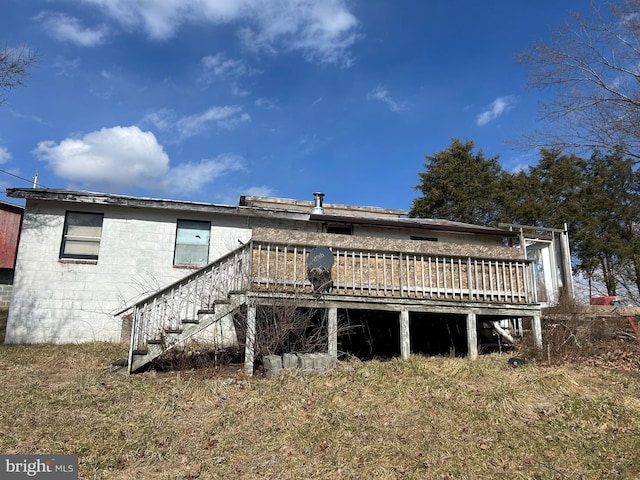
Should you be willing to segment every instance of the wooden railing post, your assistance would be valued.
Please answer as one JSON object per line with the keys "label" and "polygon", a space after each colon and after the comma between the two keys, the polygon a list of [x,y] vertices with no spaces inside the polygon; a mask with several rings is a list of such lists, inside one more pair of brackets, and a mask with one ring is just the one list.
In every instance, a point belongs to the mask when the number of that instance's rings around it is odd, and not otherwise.
{"label": "wooden railing post", "polygon": [[255,305],[248,305],[247,308],[246,334],[245,343],[245,348],[244,371],[247,376],[253,376],[254,364],[255,335],[256,321],[256,309]]}
{"label": "wooden railing post", "polygon": [[328,310],[328,353],[333,359],[337,359],[337,329],[337,307],[329,307]]}
{"label": "wooden railing post", "polygon": [[468,357],[473,360],[477,359],[478,355],[478,348],[477,325],[477,318],[475,313],[469,312],[466,317],[467,331]]}
{"label": "wooden railing post", "polygon": [[409,310],[402,310],[399,315],[400,329],[400,343],[401,357],[404,361],[408,359],[410,355],[410,333]]}
{"label": "wooden railing post", "polygon": [[399,283],[399,287],[400,297],[404,296],[403,287],[404,289],[403,274],[404,271],[403,266],[403,260],[404,260],[402,252],[399,252],[398,255],[399,264],[398,271]]}

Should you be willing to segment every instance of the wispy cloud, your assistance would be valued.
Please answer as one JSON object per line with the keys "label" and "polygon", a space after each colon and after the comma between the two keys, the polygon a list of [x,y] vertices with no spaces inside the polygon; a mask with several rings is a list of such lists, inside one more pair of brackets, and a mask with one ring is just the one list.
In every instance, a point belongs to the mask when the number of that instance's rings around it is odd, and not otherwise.
{"label": "wispy cloud", "polygon": [[2,164],[8,162],[12,157],[11,153],[10,153],[6,147],[0,146],[0,164]]}
{"label": "wispy cloud", "polygon": [[258,2],[251,0],[222,1],[218,0],[187,1],[183,0],[164,0],[160,2],[150,2],[146,0],[82,0],[86,3],[98,6],[112,19],[125,29],[133,31],[141,27],[151,39],[162,40],[173,37],[181,26],[190,23],[206,23],[214,25],[235,25],[245,47],[253,51],[276,53],[283,51],[300,51],[309,61],[338,64],[349,66],[352,61],[350,50],[358,38],[357,29],[358,21],[348,8],[346,0],[307,1],[289,0]]}
{"label": "wispy cloud", "polygon": [[140,122],[143,125],[151,125],[160,130],[166,132],[175,132],[179,141],[198,135],[208,130],[214,126],[219,128],[232,129],[236,128],[242,124],[248,122],[252,119],[249,114],[243,111],[242,107],[235,105],[230,106],[214,106],[203,112],[178,118],[175,112],[169,109],[160,109],[149,112]]}
{"label": "wispy cloud", "polygon": [[516,101],[516,97],[512,95],[507,96],[497,97],[488,107],[488,108],[477,116],[476,121],[477,125],[483,126],[496,119],[513,108]]}
{"label": "wispy cloud", "polygon": [[201,61],[204,71],[198,80],[208,85],[212,83],[215,78],[230,81],[232,94],[236,96],[247,96],[251,91],[241,87],[238,83],[241,79],[254,76],[263,72],[251,67],[244,59],[230,59],[219,53],[218,54],[203,57]]}
{"label": "wispy cloud", "polygon": [[367,93],[367,99],[379,101],[387,105],[388,108],[393,112],[398,112],[404,110],[407,106],[405,102],[394,100],[389,93],[386,87],[382,85],[378,85],[377,87]]}
{"label": "wispy cloud", "polygon": [[226,58],[223,54],[219,53],[215,55],[202,57],[202,63],[205,68],[215,76],[228,78],[229,77],[234,78],[252,76],[257,74],[261,71],[252,68],[245,60],[239,59],[232,59]]}
{"label": "wispy cloud", "polygon": [[221,107],[212,107],[205,111],[199,114],[183,117],[176,122],[177,129],[181,138],[188,138],[199,134],[206,130],[213,124],[223,128],[232,129],[250,120],[250,115],[242,111],[242,107],[236,106],[223,106]]}
{"label": "wispy cloud", "polygon": [[108,33],[108,28],[104,25],[99,25],[93,28],[83,27],[77,18],[65,14],[54,12],[42,12],[35,18],[42,23],[45,30],[54,38],[59,41],[69,42],[79,46],[88,47],[93,47],[105,43]]}
{"label": "wispy cloud", "polygon": [[74,76],[80,64],[80,58],[76,58],[69,60],[59,56],[56,56],[53,61],[52,66],[56,72],[57,77],[58,76],[70,77]]}
{"label": "wispy cloud", "polygon": [[165,190],[171,193],[185,193],[201,191],[204,186],[209,183],[232,171],[239,171],[245,169],[245,161],[240,155],[224,154],[211,159],[204,159],[197,162],[189,162],[183,163],[171,169],[169,175],[165,176],[163,183]]}
{"label": "wispy cloud", "polygon": [[279,110],[279,106],[277,102],[277,101],[265,97],[261,97],[261,98],[256,99],[254,103],[256,107],[268,110]]}
{"label": "wispy cloud", "polygon": [[252,92],[250,90],[243,88],[242,88],[238,83],[234,82],[231,85],[231,91],[233,95],[242,97],[248,95]]}

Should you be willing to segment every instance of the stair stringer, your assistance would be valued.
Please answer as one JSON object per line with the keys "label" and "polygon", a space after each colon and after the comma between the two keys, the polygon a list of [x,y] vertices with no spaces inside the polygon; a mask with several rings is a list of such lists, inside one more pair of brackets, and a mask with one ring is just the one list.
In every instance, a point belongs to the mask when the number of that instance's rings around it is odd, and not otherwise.
{"label": "stair stringer", "polygon": [[[200,337],[211,327],[213,331],[210,339],[204,338],[205,341],[209,341],[214,349],[219,350],[238,345],[238,340],[233,321],[233,316],[246,302],[245,295],[230,295],[230,300],[215,304],[214,310],[205,310],[198,312],[198,323],[186,323],[180,332],[174,331],[164,332],[161,339],[150,339],[146,344],[145,353],[131,352],[128,373],[132,373],[144,367],[164,353]],[[229,332],[233,327],[233,333]]]}

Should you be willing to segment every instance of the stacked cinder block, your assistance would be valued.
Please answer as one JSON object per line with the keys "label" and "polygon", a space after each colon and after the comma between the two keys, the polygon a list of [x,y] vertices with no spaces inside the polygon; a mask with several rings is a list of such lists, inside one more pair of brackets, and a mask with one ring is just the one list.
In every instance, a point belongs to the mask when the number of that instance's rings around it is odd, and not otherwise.
{"label": "stacked cinder block", "polygon": [[296,368],[305,374],[310,374],[319,373],[336,367],[336,358],[328,353],[320,353],[298,354],[287,353],[282,356],[275,355],[271,355],[263,357],[263,364],[267,378],[273,378],[281,373],[282,369],[292,369]]}

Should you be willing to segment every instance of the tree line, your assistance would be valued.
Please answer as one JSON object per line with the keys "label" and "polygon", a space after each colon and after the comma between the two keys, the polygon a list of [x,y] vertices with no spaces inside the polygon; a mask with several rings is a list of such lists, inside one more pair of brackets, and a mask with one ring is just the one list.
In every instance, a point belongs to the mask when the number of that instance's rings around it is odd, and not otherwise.
{"label": "tree line", "polygon": [[481,150],[474,151],[474,142],[454,138],[447,149],[426,157],[425,171],[419,174],[420,182],[416,188],[423,195],[413,201],[410,216],[440,218],[484,225],[495,225],[501,222],[560,228],[568,224],[575,271],[602,282],[610,296],[622,293],[639,302],[640,298],[640,162],[640,0],[593,0],[584,12],[571,12],[566,22],[553,28],[548,43],[536,42],[517,55],[517,60],[530,68],[529,87],[551,91],[550,100],[542,104],[539,114],[540,129],[513,143],[539,152],[538,162],[527,170],[514,173],[504,172],[497,157],[486,158]]}
{"label": "tree line", "polygon": [[640,175],[634,159],[618,149],[606,152],[595,151],[587,158],[557,149],[540,149],[538,163],[527,170],[511,173],[503,169],[497,156],[487,158],[481,149],[476,149],[473,141],[454,138],[447,149],[425,157],[425,171],[419,173],[420,183],[416,188],[422,195],[413,200],[410,217],[437,218],[489,226],[496,226],[501,223],[563,228],[567,223],[572,249],[574,269],[590,279],[602,281],[609,295],[617,295],[619,289],[632,298],[640,299]]}

